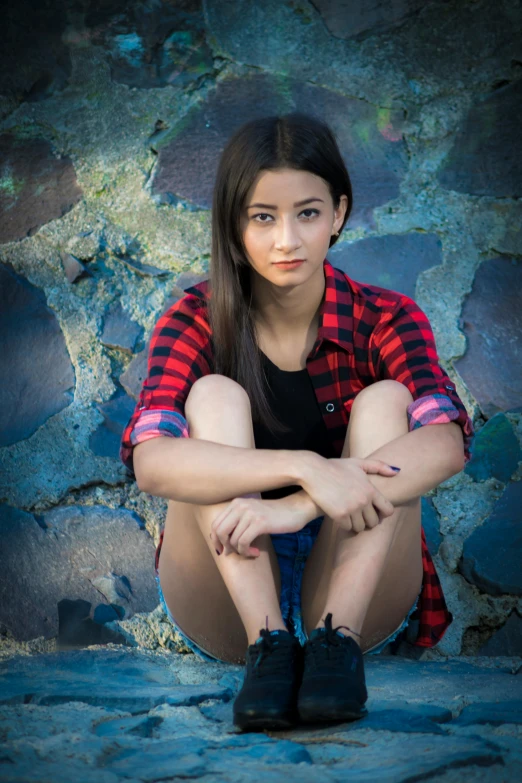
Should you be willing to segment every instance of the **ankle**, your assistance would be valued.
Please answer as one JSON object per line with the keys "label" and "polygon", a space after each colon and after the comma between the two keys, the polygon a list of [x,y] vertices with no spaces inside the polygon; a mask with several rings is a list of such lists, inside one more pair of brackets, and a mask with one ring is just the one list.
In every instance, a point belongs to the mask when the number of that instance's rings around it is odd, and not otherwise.
{"label": "ankle", "polygon": [[256,642],[259,638],[261,628],[267,628],[271,631],[280,630],[287,631],[288,633],[288,628],[282,620],[267,623],[265,619],[265,622],[261,624],[256,625],[252,625],[247,631],[248,645],[250,646]]}
{"label": "ankle", "polygon": [[349,630],[345,630],[347,629],[343,628],[336,631],[346,637],[351,637],[360,646],[362,639],[362,637],[358,634]]}
{"label": "ankle", "polygon": [[[329,626],[337,633],[345,637],[350,637],[360,645],[362,640],[360,625],[356,623],[349,623],[339,619],[338,614],[337,617],[340,625],[336,625],[332,620],[332,615],[330,614],[325,616],[329,618]],[[314,630],[319,629],[325,629],[326,627],[325,619],[321,619],[316,625]]]}

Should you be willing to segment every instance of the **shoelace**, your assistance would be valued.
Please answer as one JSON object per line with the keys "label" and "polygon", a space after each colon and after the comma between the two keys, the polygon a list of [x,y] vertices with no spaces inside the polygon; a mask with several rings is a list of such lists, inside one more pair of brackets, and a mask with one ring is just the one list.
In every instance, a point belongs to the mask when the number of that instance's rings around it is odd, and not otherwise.
{"label": "shoelace", "polygon": [[347,654],[351,656],[351,646],[345,642],[348,637],[338,635],[337,631],[343,628],[350,630],[347,626],[338,626],[335,630],[332,626],[332,614],[328,613],[325,619],[325,626],[324,633],[309,641],[307,646],[309,655],[307,658],[307,665],[312,665],[315,669],[326,662],[329,662],[335,665],[342,663]]}
{"label": "shoelace", "polygon": [[288,672],[289,668],[288,644],[286,644],[276,637],[271,636],[269,629],[261,629],[260,634],[262,641],[253,645],[249,649],[249,656],[252,671],[258,676],[265,674],[283,673]]}

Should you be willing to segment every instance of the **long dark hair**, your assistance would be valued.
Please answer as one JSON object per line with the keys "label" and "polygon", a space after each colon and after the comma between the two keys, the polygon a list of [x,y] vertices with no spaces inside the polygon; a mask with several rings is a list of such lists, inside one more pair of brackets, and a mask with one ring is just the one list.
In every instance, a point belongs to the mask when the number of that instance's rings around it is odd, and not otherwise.
{"label": "long dark hair", "polygon": [[[267,396],[267,385],[255,333],[255,326],[251,310],[251,269],[243,243],[240,220],[248,192],[260,171],[287,168],[307,171],[321,178],[327,183],[336,209],[344,193],[349,200],[342,228],[348,218],[352,207],[351,182],[332,130],[319,119],[297,112],[282,116],[271,116],[251,121],[240,127],[227,143],[220,160],[213,195],[209,315],[214,350],[215,372],[233,379],[245,389],[250,399],[253,421],[261,422],[274,432],[287,431],[271,411]],[[330,246],[337,240],[332,236]]]}

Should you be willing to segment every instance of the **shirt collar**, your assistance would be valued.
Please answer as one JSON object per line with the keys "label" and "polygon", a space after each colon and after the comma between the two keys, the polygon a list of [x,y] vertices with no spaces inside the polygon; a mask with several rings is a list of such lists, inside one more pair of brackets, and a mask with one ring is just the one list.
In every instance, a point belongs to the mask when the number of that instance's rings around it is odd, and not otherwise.
{"label": "shirt collar", "polygon": [[[325,257],[323,264],[325,279],[325,294],[319,313],[319,323],[317,339],[312,352],[313,356],[324,339],[336,344],[349,353],[353,354],[353,295],[348,276],[338,269],[332,266]],[[184,290],[186,294],[194,294],[201,298],[209,297],[209,281],[207,280]]]}
{"label": "shirt collar", "polygon": [[[346,275],[340,270],[332,266],[326,258],[323,263],[325,277],[325,295],[319,313],[318,341],[327,340],[336,344],[349,353],[354,353],[353,340],[353,294]],[[316,342],[316,348],[320,343]]]}

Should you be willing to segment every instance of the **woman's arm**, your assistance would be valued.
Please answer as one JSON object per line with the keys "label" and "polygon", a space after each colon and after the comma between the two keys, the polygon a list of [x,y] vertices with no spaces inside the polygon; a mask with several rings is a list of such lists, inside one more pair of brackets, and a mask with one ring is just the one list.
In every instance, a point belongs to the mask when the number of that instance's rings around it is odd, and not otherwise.
{"label": "woman's arm", "polygon": [[308,452],[302,451],[246,449],[198,439],[165,437],[156,437],[135,446],[133,455],[135,476],[140,489],[150,494],[174,500],[201,505],[209,505],[223,502],[242,495],[299,484]]}
{"label": "woman's arm", "polygon": [[444,481],[465,468],[462,430],[455,421],[449,423],[423,426],[381,446],[368,456],[371,459],[380,459],[401,466],[401,473],[391,483],[387,477],[376,475],[368,476],[369,481],[395,506],[407,504],[437,487]]}

